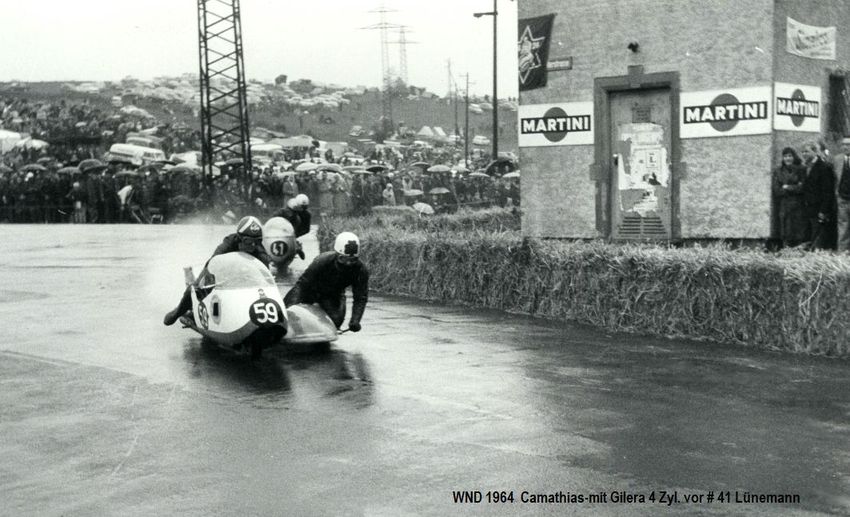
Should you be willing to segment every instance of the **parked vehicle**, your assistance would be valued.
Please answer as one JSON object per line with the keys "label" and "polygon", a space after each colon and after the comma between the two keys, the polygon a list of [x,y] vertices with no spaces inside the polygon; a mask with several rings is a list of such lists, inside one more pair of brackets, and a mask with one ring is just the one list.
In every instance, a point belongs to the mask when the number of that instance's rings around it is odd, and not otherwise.
{"label": "parked vehicle", "polygon": [[479,145],[483,146],[490,145],[490,139],[484,136],[479,135],[475,135],[472,141],[473,145]]}
{"label": "parked vehicle", "polygon": [[107,160],[119,159],[128,161],[134,165],[139,166],[160,161],[166,161],[166,156],[162,150],[146,147],[130,144],[113,144],[107,154]]}

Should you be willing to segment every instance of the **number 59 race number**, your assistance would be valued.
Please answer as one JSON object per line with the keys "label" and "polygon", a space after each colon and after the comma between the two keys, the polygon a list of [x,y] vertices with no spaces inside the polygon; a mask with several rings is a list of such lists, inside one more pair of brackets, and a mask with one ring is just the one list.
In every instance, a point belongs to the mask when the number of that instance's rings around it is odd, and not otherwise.
{"label": "number 59 race number", "polygon": [[280,306],[276,301],[267,298],[258,300],[251,305],[249,312],[249,316],[252,322],[262,327],[269,326],[273,326],[279,324],[282,320],[282,310]]}

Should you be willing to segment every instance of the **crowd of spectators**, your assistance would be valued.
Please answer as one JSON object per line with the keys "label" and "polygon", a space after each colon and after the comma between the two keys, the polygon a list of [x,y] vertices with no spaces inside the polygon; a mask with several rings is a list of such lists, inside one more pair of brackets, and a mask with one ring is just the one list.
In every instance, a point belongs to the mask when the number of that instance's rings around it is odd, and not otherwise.
{"label": "crowd of spectators", "polygon": [[[0,222],[39,223],[167,223],[190,219],[221,223],[246,214],[271,213],[284,206],[287,200],[302,192],[310,198],[313,212],[319,215],[366,214],[378,205],[428,205],[436,211],[454,211],[460,206],[481,207],[519,205],[519,178],[501,178],[501,173],[511,169],[490,168],[491,174],[472,172],[458,164],[463,153],[457,148],[406,147],[396,148],[377,146],[362,156],[349,151],[335,157],[331,150],[321,154],[316,146],[287,149],[279,158],[257,161],[248,173],[238,166],[219,164],[219,175],[205,179],[198,167],[168,163],[152,163],[138,167],[123,160],[107,160],[110,145],[123,142],[127,135],[155,125],[165,155],[201,148],[197,132],[178,124],[156,124],[155,120],[114,109],[100,109],[85,103],[33,103],[18,99],[0,100],[0,124],[2,128],[27,134],[48,144],[16,147],[3,154],[0,164]],[[489,156],[481,155],[470,163],[471,168],[486,166]],[[427,168],[440,163],[453,164],[431,172]]]}

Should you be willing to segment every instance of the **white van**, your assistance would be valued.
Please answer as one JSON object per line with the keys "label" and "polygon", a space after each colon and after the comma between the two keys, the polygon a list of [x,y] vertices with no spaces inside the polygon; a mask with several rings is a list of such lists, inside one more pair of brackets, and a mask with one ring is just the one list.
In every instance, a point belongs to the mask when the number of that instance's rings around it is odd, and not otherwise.
{"label": "white van", "polygon": [[490,139],[484,136],[479,135],[475,135],[472,141],[473,145],[479,145],[483,146],[490,145]]}
{"label": "white van", "polygon": [[107,160],[118,158],[128,160],[134,165],[139,166],[150,163],[160,161],[166,161],[166,156],[162,150],[130,144],[119,144],[112,145],[107,155]]}
{"label": "white van", "polygon": [[261,143],[263,144],[251,144],[251,153],[253,158],[262,158],[268,161],[283,160],[285,154],[281,145],[275,144]]}

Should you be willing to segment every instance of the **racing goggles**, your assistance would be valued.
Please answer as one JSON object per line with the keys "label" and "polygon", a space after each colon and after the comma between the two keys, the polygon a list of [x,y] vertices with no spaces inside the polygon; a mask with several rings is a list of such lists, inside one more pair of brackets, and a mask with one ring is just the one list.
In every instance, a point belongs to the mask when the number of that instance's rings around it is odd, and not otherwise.
{"label": "racing goggles", "polygon": [[239,243],[241,247],[251,248],[260,246],[263,243],[261,238],[246,236],[240,236],[240,240]]}
{"label": "racing goggles", "polygon": [[351,266],[357,263],[360,257],[351,255],[338,254],[337,261],[342,265],[347,266]]}

